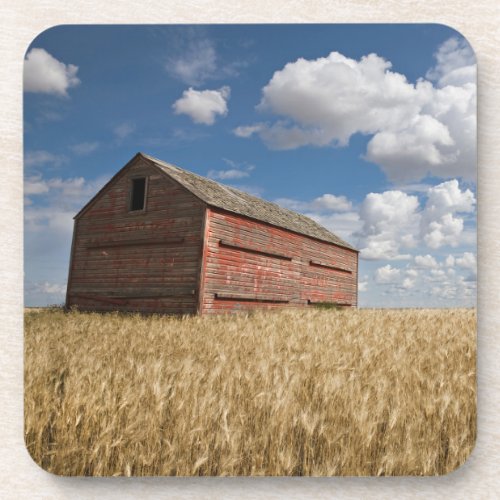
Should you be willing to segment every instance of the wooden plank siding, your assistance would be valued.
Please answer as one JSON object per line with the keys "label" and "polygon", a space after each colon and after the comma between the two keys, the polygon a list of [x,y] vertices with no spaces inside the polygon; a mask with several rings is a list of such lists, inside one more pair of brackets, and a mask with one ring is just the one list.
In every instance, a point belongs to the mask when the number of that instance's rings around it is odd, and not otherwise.
{"label": "wooden plank siding", "polygon": [[[206,205],[186,189],[174,181],[169,179],[146,162],[138,159],[121,172],[76,219],[66,306],[77,306],[81,309],[103,311],[113,310],[172,313],[196,313],[199,301],[198,286],[203,236],[202,231]],[[130,178],[142,176],[147,178],[147,189],[144,211],[129,212]]]}
{"label": "wooden plank siding", "polygon": [[[307,218],[174,167],[160,167],[149,158],[139,153],[106,184],[96,196],[85,205],[75,218],[66,300],[66,307],[76,306],[83,310],[108,311],[137,311],[145,313],[182,314],[208,314],[261,308],[310,307],[319,303],[333,303],[345,306],[357,307],[358,252],[348,244]],[[132,179],[146,177],[146,192],[144,210],[129,211]]]}
{"label": "wooden plank siding", "polygon": [[357,307],[358,252],[296,233],[212,207],[208,212],[208,231],[206,231],[203,270],[204,282],[200,312],[204,314],[261,308],[276,308],[306,306],[317,303],[332,303]]}

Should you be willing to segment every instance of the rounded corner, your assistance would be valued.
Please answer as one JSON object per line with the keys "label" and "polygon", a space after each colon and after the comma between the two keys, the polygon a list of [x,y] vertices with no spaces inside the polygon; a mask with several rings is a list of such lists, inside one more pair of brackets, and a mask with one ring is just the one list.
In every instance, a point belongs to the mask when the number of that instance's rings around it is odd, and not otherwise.
{"label": "rounded corner", "polygon": [[42,463],[33,455],[31,450],[26,441],[27,437],[25,432],[23,438],[24,447],[28,456],[35,465],[45,473],[52,475],[56,477],[68,477],[61,474],[59,474],[48,469],[44,467],[43,463]]}
{"label": "rounded corner", "polygon": [[24,52],[23,59],[23,61],[25,61],[27,55],[31,49],[35,48],[35,46],[37,42],[41,37],[49,32],[60,28],[70,26],[67,24],[57,24],[46,28],[34,36],[34,37],[27,46]]}
{"label": "rounded corner", "polygon": [[[470,464],[470,460],[476,449],[477,443],[477,432],[474,437],[474,440],[468,454],[463,459],[455,468],[445,473],[440,475],[441,477],[445,477],[461,473],[458,471],[462,471],[465,465],[466,466],[469,462]],[[476,418],[476,422],[477,424],[477,420]]]}
{"label": "rounded corner", "polygon": [[439,26],[445,28],[451,32],[451,36],[453,37],[454,36],[463,39],[471,49],[475,64],[477,65],[477,57],[476,50],[467,37],[454,27],[446,24],[437,22],[438,23],[431,23],[435,26]]}

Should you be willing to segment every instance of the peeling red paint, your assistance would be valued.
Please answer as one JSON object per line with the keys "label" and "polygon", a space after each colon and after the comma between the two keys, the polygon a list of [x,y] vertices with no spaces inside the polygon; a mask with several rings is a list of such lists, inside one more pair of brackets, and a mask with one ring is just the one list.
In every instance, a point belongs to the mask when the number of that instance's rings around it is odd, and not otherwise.
{"label": "peeling red paint", "polygon": [[[118,177],[105,188],[76,221],[66,305],[96,310],[130,310],[148,312],[205,314],[263,308],[303,307],[315,302],[333,302],[353,306],[357,305],[357,285],[358,255],[356,251],[206,205],[189,191],[170,181],[148,164],[139,161],[126,167]],[[129,175],[149,176],[146,212],[130,213],[127,209]]]}

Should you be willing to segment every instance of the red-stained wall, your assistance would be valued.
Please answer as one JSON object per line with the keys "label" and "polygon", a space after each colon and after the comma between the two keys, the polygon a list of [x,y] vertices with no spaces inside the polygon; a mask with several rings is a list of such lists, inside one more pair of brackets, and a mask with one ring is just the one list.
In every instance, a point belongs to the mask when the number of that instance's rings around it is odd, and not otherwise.
{"label": "red-stained wall", "polygon": [[[67,307],[76,306],[84,310],[118,310],[171,313],[196,313],[198,305],[198,283],[201,264],[203,223],[205,214],[205,205],[188,191],[166,177],[142,160],[138,159],[113,180],[86,210],[76,219],[67,295]],[[148,177],[146,208],[145,212],[129,212],[128,208],[131,179],[134,175]]]}
{"label": "red-stained wall", "polygon": [[[294,307],[323,302],[357,306],[357,252],[219,209],[208,207],[190,192],[140,158],[135,160],[119,173],[76,219],[67,294],[67,307],[76,306],[83,310],[109,311],[113,310],[170,313],[213,313],[248,309]],[[128,211],[131,179],[139,176],[148,178],[146,208],[142,213]]]}
{"label": "red-stained wall", "polygon": [[318,240],[214,208],[209,208],[207,214],[202,270],[204,278],[201,295],[200,310],[202,314],[260,308],[275,308],[303,306],[320,302],[335,303],[348,306],[357,306],[358,255],[356,251]]}

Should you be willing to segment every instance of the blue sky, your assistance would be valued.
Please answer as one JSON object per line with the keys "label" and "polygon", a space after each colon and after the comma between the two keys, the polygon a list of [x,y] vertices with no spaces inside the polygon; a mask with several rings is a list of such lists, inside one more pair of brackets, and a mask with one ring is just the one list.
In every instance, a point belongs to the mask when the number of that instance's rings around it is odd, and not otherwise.
{"label": "blue sky", "polygon": [[67,277],[73,216],[138,150],[309,215],[360,249],[360,306],[373,307],[474,306],[476,295],[476,72],[474,52],[458,32],[441,25],[216,25],[206,26],[58,26],[40,34],[26,51],[24,80],[25,218],[25,303],[29,306],[63,303]]}

